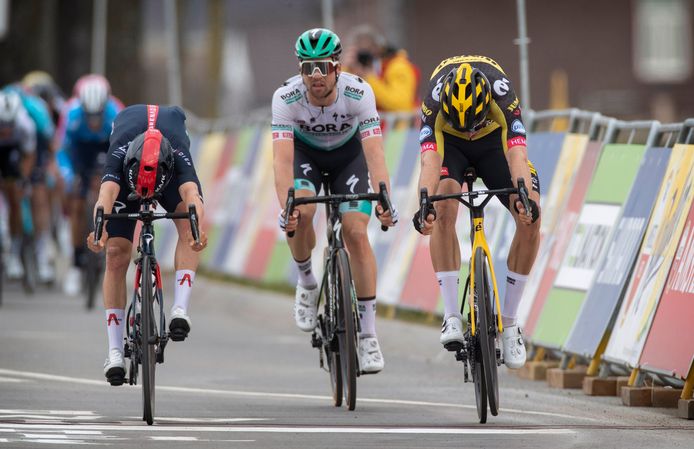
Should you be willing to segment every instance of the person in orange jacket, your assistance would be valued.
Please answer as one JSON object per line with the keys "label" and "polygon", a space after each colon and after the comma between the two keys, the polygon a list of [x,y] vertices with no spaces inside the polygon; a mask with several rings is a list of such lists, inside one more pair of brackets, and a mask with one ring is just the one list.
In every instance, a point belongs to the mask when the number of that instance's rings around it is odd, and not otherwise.
{"label": "person in orange jacket", "polygon": [[368,26],[362,26],[352,30],[351,43],[346,52],[343,61],[345,70],[362,78],[369,83],[375,94],[377,109],[382,112],[411,112],[419,105],[418,87],[420,76],[420,71],[409,59],[405,50],[396,48],[388,44],[385,38]]}

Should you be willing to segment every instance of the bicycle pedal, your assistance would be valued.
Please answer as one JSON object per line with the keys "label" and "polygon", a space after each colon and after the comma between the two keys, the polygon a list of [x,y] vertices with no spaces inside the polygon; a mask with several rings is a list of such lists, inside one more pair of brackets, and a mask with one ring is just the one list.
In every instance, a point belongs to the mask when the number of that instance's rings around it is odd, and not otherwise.
{"label": "bicycle pedal", "polygon": [[463,348],[463,343],[457,341],[454,341],[444,344],[444,348],[449,351],[452,352],[458,352],[462,350]]}

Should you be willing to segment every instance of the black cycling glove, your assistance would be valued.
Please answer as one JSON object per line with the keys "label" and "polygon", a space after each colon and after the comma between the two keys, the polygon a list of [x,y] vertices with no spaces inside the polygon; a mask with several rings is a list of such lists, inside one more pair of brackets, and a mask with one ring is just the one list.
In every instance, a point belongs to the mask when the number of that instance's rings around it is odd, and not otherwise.
{"label": "black cycling glove", "polygon": [[[528,201],[530,206],[532,217],[532,223],[535,223],[539,218],[540,213],[536,202],[528,197]],[[516,200],[513,204],[515,211],[520,214],[517,204],[520,200]]]}
{"label": "black cycling glove", "polygon": [[[422,229],[423,225],[420,221],[420,212],[419,210],[415,212],[415,213],[412,220],[415,230],[421,234],[422,234]],[[436,213],[435,208],[431,204],[428,211],[426,215],[428,217],[429,214],[433,215],[435,219],[436,217]]]}

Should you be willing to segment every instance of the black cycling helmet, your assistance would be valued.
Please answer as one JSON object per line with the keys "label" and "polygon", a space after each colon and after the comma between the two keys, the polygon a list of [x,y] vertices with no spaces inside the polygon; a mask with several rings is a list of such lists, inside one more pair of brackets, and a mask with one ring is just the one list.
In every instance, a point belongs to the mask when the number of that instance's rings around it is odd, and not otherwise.
{"label": "black cycling helmet", "polygon": [[127,184],[132,192],[142,199],[149,199],[161,193],[168,183],[173,175],[174,161],[173,150],[169,141],[156,129],[150,129],[137,136],[129,145],[124,161],[124,172]]}
{"label": "black cycling helmet", "polygon": [[474,130],[478,126],[483,123],[490,109],[492,98],[490,84],[485,75],[478,69],[474,68],[468,63],[463,63],[446,76],[441,91],[441,110],[445,118],[455,130],[466,132]]}

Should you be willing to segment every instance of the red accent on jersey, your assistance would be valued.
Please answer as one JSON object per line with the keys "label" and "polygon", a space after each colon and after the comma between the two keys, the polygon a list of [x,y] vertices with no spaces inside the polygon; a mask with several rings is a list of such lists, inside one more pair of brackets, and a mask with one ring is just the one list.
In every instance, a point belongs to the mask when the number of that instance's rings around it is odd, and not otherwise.
{"label": "red accent on jersey", "polygon": [[437,151],[437,144],[433,142],[426,142],[421,144],[421,153],[423,153],[427,151]]}
{"label": "red accent on jersey", "polygon": [[272,135],[272,139],[275,140],[279,138],[279,132],[273,132]]}
{"label": "red accent on jersey", "polygon": [[514,146],[526,146],[526,138],[522,136],[517,136],[512,138],[507,141],[507,147],[510,148]]}
{"label": "red accent on jersey", "polygon": [[107,326],[110,326],[113,320],[113,323],[114,321],[116,326],[120,325],[120,323],[116,315],[117,314],[112,313],[110,314],[109,315],[107,321]]}
{"label": "red accent on jersey", "polygon": [[177,281],[179,281],[179,285],[183,285],[187,280],[189,288],[190,287],[192,287],[192,282],[190,274],[186,273],[182,278]]}
{"label": "red accent on jersey", "polygon": [[149,129],[154,129],[158,115],[158,111],[159,107],[156,105],[147,105],[148,128]]}
{"label": "red accent on jersey", "polygon": [[442,165],[440,173],[441,176],[447,176],[449,175],[449,171],[447,167],[443,167]]}

